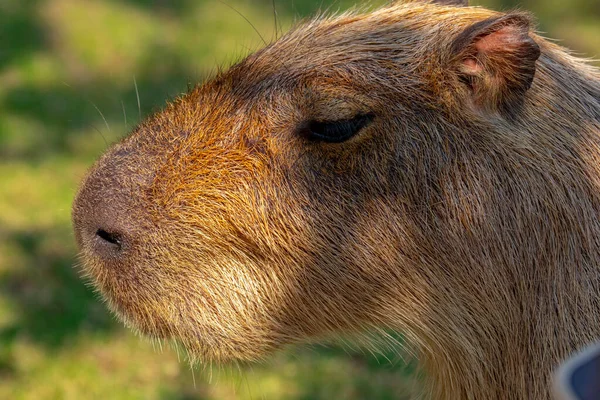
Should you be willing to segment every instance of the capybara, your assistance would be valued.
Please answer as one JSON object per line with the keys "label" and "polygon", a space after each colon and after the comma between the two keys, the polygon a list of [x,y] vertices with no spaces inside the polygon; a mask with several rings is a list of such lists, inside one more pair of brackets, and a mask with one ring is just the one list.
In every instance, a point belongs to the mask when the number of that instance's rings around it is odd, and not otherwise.
{"label": "capybara", "polygon": [[553,369],[573,352],[600,338],[600,71],[535,33],[531,17],[523,12],[502,13],[452,2],[399,2],[367,14],[351,13],[309,21],[153,114],[101,157],[85,178],[73,206],[73,223],[85,273],[125,324],[151,337],[177,339],[196,359],[213,362],[262,359],[285,344],[334,335],[391,329],[401,331],[418,355],[425,378],[423,397],[439,399],[547,399]]}

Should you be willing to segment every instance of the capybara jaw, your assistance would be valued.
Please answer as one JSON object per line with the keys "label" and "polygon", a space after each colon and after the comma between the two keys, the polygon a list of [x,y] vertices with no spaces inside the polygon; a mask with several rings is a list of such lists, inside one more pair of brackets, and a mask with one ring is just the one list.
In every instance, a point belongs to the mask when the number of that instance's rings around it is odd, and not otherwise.
{"label": "capybara jaw", "polygon": [[550,372],[569,353],[600,337],[600,327],[590,323],[598,314],[600,243],[600,72],[534,33],[530,16],[522,12],[499,13],[476,7],[459,7],[463,1],[401,2],[367,14],[349,14],[307,22],[152,115],[99,159],[84,180],[73,206],[73,225],[82,256],[84,272],[124,323],[145,334],[180,341],[196,359],[217,361],[261,359],[281,346],[331,334],[354,333],[369,327],[401,330],[409,337],[427,377],[427,395],[433,398],[473,399],[548,398]]}

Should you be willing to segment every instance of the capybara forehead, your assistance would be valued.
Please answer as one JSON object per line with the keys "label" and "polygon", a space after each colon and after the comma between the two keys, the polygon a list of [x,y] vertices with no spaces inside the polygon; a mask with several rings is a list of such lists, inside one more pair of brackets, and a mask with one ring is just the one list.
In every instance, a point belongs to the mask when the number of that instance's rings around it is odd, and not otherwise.
{"label": "capybara forehead", "polygon": [[[244,178],[265,174],[275,158],[286,168],[286,161],[295,160],[307,145],[296,141],[294,130],[302,121],[344,119],[361,113],[374,112],[381,117],[422,114],[424,107],[439,109],[441,100],[435,97],[434,87],[442,64],[440,59],[449,55],[453,30],[458,32],[473,21],[495,14],[491,11],[450,7],[433,7],[419,2],[395,5],[364,15],[348,14],[333,18],[320,18],[300,25],[274,43],[257,52],[230,69],[168,105],[166,109],[148,119],[124,143],[139,153],[153,154],[154,183],[146,192],[163,205],[179,203],[175,198],[196,196],[200,190],[205,195],[210,188],[223,192],[241,185]],[[336,157],[355,150],[351,145],[334,152]],[[431,19],[439,21],[432,26]]]}
{"label": "capybara forehead", "polygon": [[477,8],[433,7],[423,3],[406,3],[393,5],[368,14],[349,14],[328,18],[319,18],[300,24],[275,42],[247,58],[240,66],[229,71],[234,75],[240,71],[253,72],[243,80],[254,83],[269,76],[281,81],[329,76],[335,74],[352,72],[352,67],[361,67],[361,74],[352,77],[369,82],[373,78],[369,73],[370,69],[407,67],[406,72],[412,72],[410,67],[422,63],[429,63],[436,60],[442,52],[449,52],[449,46],[453,37],[475,21],[498,15],[495,12]]}
{"label": "capybara forehead", "polygon": [[[389,101],[392,96],[395,103],[414,103],[414,96],[427,97],[428,80],[436,75],[431,71],[443,67],[440,59],[450,57],[452,37],[473,22],[494,15],[492,11],[482,9],[447,7],[434,7],[421,3],[407,3],[394,5],[369,14],[350,14],[329,18],[320,18],[301,24],[272,44],[260,50],[212,80],[169,105],[161,114],[149,119],[140,130],[147,136],[150,130],[154,135],[185,138],[191,133],[206,140],[210,137],[226,140],[234,137],[241,120],[265,117],[256,121],[257,125],[281,118],[287,119],[296,111],[305,114],[321,107],[327,112],[335,102],[347,103],[336,108],[350,107],[350,112],[370,107],[394,106]],[[231,134],[223,134],[226,126]]]}

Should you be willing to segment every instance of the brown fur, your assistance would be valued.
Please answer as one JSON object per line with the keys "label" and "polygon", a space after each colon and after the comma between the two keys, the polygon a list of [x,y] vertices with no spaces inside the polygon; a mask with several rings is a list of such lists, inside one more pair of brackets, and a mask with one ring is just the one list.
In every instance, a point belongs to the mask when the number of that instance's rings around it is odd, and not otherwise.
{"label": "brown fur", "polygon": [[[127,324],[155,337],[179,339],[197,358],[220,362],[235,359],[256,360],[285,344],[328,334],[391,328],[403,331],[417,350],[428,379],[425,395],[438,399],[548,399],[550,373],[567,355],[600,337],[600,72],[530,31],[530,17],[520,13],[503,14],[483,9],[416,2],[394,5],[369,14],[350,14],[307,22],[208,83],[197,88],[147,120],[100,159],[84,181],[73,207],[73,221],[86,272],[114,310]],[[297,131],[306,120],[338,120],[367,112],[375,113],[374,122],[346,143],[331,144],[309,141]],[[98,228],[121,235],[121,250],[104,251],[95,236]]]}

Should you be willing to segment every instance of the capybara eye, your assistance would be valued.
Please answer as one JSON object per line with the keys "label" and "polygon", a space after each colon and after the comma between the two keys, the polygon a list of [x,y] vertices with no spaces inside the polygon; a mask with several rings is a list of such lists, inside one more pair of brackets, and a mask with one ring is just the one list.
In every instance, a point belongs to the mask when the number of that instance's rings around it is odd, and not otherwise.
{"label": "capybara eye", "polygon": [[353,118],[335,121],[310,121],[301,127],[300,132],[304,136],[311,140],[328,142],[329,143],[339,143],[347,140],[354,136],[373,121],[375,116],[371,113],[367,113],[365,114],[359,114]]}

